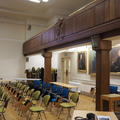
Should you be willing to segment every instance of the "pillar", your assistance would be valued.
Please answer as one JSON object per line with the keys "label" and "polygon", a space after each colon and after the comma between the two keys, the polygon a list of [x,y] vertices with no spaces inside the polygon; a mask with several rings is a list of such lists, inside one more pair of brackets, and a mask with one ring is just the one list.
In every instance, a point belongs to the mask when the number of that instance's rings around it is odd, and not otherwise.
{"label": "pillar", "polygon": [[[112,44],[111,46],[111,41],[104,40],[100,40],[102,39],[98,36],[94,36],[92,39],[92,46],[94,51],[95,49],[96,53],[96,110],[99,111],[100,111],[101,106],[100,101],[101,103],[101,95],[106,94],[110,93],[109,92],[110,76],[110,66],[109,51],[111,50]],[[106,108],[104,109],[108,109],[107,107],[108,107],[107,105]]]}
{"label": "pillar", "polygon": [[44,66],[44,81],[47,82],[52,82],[51,69],[51,63],[52,53],[50,52],[45,52],[43,56],[44,56],[45,61]]}

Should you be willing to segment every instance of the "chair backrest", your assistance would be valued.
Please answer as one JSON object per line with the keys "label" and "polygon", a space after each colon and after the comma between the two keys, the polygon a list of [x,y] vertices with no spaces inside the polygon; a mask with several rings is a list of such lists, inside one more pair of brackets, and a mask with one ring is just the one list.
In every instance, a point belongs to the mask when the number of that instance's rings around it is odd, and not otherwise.
{"label": "chair backrest", "polygon": [[2,98],[3,94],[3,90],[1,88],[0,93],[0,98]]}
{"label": "chair backrest", "polygon": [[8,97],[8,94],[4,93],[2,97],[2,100],[6,101]]}
{"label": "chair backrest", "polygon": [[19,83],[17,87],[18,88],[20,89],[22,87],[22,83]]}
{"label": "chair backrest", "polygon": [[19,87],[20,83],[18,82],[16,82],[15,87]]}
{"label": "chair backrest", "polygon": [[27,92],[29,90],[29,86],[26,86],[24,90],[24,92]]}
{"label": "chair backrest", "polygon": [[31,96],[35,89],[32,89],[28,91],[27,94],[29,96]]}
{"label": "chair backrest", "polygon": [[46,84],[46,88],[48,91],[51,87],[51,84],[49,83]]}
{"label": "chair backrest", "polygon": [[10,98],[8,96],[5,101],[4,108],[8,108],[7,107],[10,100]]}
{"label": "chair backrest", "polygon": [[32,99],[37,100],[39,99],[41,92],[39,91],[35,91],[32,95]]}
{"label": "chair backrest", "polygon": [[23,86],[19,89],[24,90],[26,87],[26,85],[21,85]]}
{"label": "chair backrest", "polygon": [[55,93],[57,92],[57,88],[58,86],[53,84],[52,87],[52,92]]}
{"label": "chair backrest", "polygon": [[38,88],[42,86],[42,81],[40,80],[35,80],[33,83],[34,88]]}
{"label": "chair backrest", "polygon": [[118,88],[117,86],[109,86],[109,89],[110,93],[118,93],[118,90],[117,92]]}
{"label": "chair backrest", "polygon": [[44,88],[45,90],[47,83],[43,81],[42,86],[43,90]]}
{"label": "chair backrest", "polygon": [[57,95],[62,95],[63,89],[63,87],[59,86],[57,88]]}
{"label": "chair backrest", "polygon": [[4,102],[4,106],[2,106],[0,107],[1,109],[1,113],[4,113],[6,111],[3,109],[7,108],[9,100],[11,99],[9,98],[7,98]]}
{"label": "chair backrest", "polygon": [[45,95],[43,98],[43,102],[46,108],[48,106],[50,99],[50,95]]}
{"label": "chair backrest", "polygon": [[70,99],[73,101],[71,102],[77,103],[79,99],[79,93],[76,92],[74,93],[70,96]]}
{"label": "chair backrest", "polygon": [[67,88],[63,88],[62,95],[61,96],[65,98],[68,98],[69,94],[69,89]]}

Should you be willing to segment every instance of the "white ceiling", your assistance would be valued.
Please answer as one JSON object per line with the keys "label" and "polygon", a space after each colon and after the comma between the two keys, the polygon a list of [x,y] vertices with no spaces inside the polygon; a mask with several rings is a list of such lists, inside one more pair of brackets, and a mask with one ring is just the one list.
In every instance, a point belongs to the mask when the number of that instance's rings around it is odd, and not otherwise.
{"label": "white ceiling", "polygon": [[49,0],[49,2],[47,3],[38,3],[40,4],[30,2],[27,0],[0,0],[0,17],[4,17],[20,19],[32,18],[44,20],[49,20],[55,17],[56,16],[60,16],[58,17],[63,16],[61,17],[66,16],[71,13],[78,9],[84,5],[94,0]]}

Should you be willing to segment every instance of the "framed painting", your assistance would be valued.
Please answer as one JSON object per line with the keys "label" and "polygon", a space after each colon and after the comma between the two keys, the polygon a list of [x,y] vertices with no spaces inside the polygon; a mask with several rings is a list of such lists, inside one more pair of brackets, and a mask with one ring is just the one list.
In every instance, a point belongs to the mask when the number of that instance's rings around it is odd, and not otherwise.
{"label": "framed painting", "polygon": [[78,71],[81,72],[86,72],[87,70],[86,62],[87,62],[86,58],[87,60],[86,51],[81,51],[83,52],[79,52],[78,55]]}
{"label": "framed painting", "polygon": [[96,72],[96,52],[94,50],[90,50],[89,53],[89,73],[91,74],[95,74]]}
{"label": "framed painting", "polygon": [[[113,49],[110,51],[110,67],[111,75],[120,75],[120,46],[118,47],[111,48]],[[95,76],[96,70],[96,52],[92,50],[90,50],[89,53],[89,73],[93,75],[94,74]]]}
{"label": "framed painting", "polygon": [[111,48],[113,49],[110,51],[110,59],[111,65],[110,63],[111,67],[110,65],[111,69],[111,73],[113,73],[117,74],[115,73],[120,74],[120,46],[118,47]]}

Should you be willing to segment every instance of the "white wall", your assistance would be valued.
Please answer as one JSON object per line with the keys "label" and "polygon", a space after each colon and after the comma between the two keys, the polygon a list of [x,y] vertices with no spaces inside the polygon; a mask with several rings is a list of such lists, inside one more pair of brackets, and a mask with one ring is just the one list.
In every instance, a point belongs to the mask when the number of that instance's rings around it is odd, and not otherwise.
{"label": "white wall", "polygon": [[25,40],[25,26],[23,25],[14,24],[10,23],[6,23],[0,22],[0,77],[6,79],[10,79],[18,77],[24,77],[25,62],[24,57],[22,51],[22,47],[23,43]]}
{"label": "white wall", "polygon": [[28,69],[32,69],[32,67],[35,67],[37,70],[38,67],[42,68],[40,67],[44,67],[44,59],[42,55],[40,54],[35,54],[37,55],[26,56],[30,59],[28,60],[30,61],[26,62],[26,67],[24,68]]}
{"label": "white wall", "polygon": [[[37,70],[38,67],[42,68],[40,67],[44,67],[44,57],[40,54],[37,54],[33,55],[27,56],[29,59],[28,63],[27,61],[26,64],[25,66],[27,66],[24,68],[28,69],[32,69],[32,67],[35,67]],[[52,61],[51,65],[52,63],[52,68],[56,68],[57,70],[58,66],[58,55],[60,54],[53,52],[52,55]]]}
{"label": "white wall", "polygon": [[58,64],[59,60],[59,54],[55,52],[53,52],[52,55],[52,68],[57,69],[58,69],[58,66],[59,62]]}
{"label": "white wall", "polygon": [[[25,57],[23,55],[23,43],[30,38],[35,35],[39,33],[44,29],[44,24],[42,25],[39,20],[35,21],[32,21],[32,24],[31,31],[28,31],[27,28],[26,22],[9,19],[1,19],[0,17],[0,78],[8,79],[12,79],[18,77],[25,77]],[[34,60],[35,64],[37,66],[36,62]],[[39,62],[39,59],[35,59],[38,60]]]}
{"label": "white wall", "polygon": [[19,41],[17,40],[21,41],[24,41],[25,39],[25,25],[20,24],[8,23],[0,22],[0,40],[4,40],[8,39],[6,40]]}

